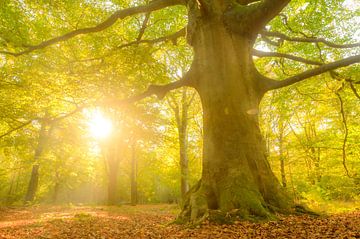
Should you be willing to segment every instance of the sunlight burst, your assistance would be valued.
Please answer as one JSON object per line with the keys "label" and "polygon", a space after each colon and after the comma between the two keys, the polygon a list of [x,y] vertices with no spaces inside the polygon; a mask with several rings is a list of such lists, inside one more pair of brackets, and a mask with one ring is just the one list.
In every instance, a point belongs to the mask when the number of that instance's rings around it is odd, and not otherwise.
{"label": "sunlight burst", "polygon": [[111,120],[108,119],[104,117],[101,111],[97,110],[93,112],[92,112],[89,123],[89,130],[91,134],[94,138],[103,139],[107,137],[111,134],[113,125],[112,124]]}

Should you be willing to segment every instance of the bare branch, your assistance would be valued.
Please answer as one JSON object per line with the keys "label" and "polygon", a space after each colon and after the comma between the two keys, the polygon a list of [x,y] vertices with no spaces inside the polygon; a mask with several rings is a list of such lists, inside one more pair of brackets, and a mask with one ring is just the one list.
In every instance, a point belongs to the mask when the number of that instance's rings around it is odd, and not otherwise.
{"label": "bare branch", "polygon": [[240,4],[241,5],[248,5],[248,4],[260,1],[261,0],[237,0],[236,2]]}
{"label": "bare branch", "polygon": [[355,87],[353,83],[354,82],[349,82],[351,90],[352,90],[356,97],[360,100],[360,96]]}
{"label": "bare branch", "polygon": [[348,137],[348,128],[347,121],[344,108],[344,102],[339,92],[344,88],[344,83],[339,89],[334,92],[338,98],[339,99],[340,107],[340,112],[344,129],[344,137],[342,147],[342,163],[345,170],[347,176],[350,177],[349,171],[346,164],[346,158],[347,160],[346,153],[346,149]]}
{"label": "bare branch", "polygon": [[81,106],[77,106],[76,109],[66,114],[63,114],[51,119],[50,122],[51,124],[56,122],[59,121],[60,121],[77,113],[84,109],[87,106],[83,105]]}
{"label": "bare branch", "polygon": [[113,99],[103,101],[98,104],[102,105],[113,106],[118,106],[130,104],[134,103],[150,96],[155,95],[160,99],[163,99],[168,92],[175,89],[185,86],[191,86],[191,79],[187,73],[181,80],[175,81],[165,85],[150,85],[146,91],[138,95],[133,96],[129,98],[121,100]]}
{"label": "bare branch", "polygon": [[266,52],[254,49],[253,48],[252,54],[253,56],[262,57],[276,57],[285,58],[296,61],[301,62],[306,64],[315,65],[322,65],[323,63],[316,61],[306,59],[301,57],[295,56],[289,54],[274,52]]}
{"label": "bare branch", "polygon": [[144,22],[143,20],[142,26],[139,32],[137,39],[137,41],[140,41],[145,32],[147,25],[148,22],[150,17],[150,12],[146,14],[145,17]]}
{"label": "bare branch", "polygon": [[298,42],[317,43],[322,43],[330,47],[335,48],[350,48],[359,47],[360,45],[360,43],[346,44],[338,44],[328,41],[323,38],[319,38],[309,37],[310,38],[302,37],[290,37],[282,33],[276,32],[265,31],[261,31],[261,35],[263,35],[269,37],[275,37],[280,39],[283,40],[294,42]]}
{"label": "bare branch", "polygon": [[183,37],[186,35],[186,28],[183,28],[177,32],[174,33],[169,35],[153,39],[148,39],[138,40],[119,45],[116,48],[109,50],[109,52],[99,57],[85,59],[73,61],[74,62],[81,62],[96,61],[100,61],[102,60],[106,57],[108,57],[114,54],[114,51],[119,50],[120,50],[127,47],[134,46],[142,44],[154,44],[162,42],[170,41],[175,44],[176,43],[178,38]]}
{"label": "bare branch", "polygon": [[0,54],[12,55],[16,57],[25,54],[35,51],[60,42],[65,41],[76,36],[86,34],[98,32],[102,31],[110,27],[119,19],[123,19],[130,16],[141,13],[146,13],[158,10],[167,7],[177,5],[182,5],[185,3],[181,0],[155,0],[146,5],[129,8],[117,11],[101,23],[93,27],[84,28],[75,30],[65,34],[45,41],[37,45],[31,46],[25,50],[20,52],[0,51]]}
{"label": "bare branch", "polygon": [[307,79],[314,76],[343,67],[360,62],[360,55],[356,55],[341,60],[326,64],[324,64],[314,69],[308,70],[304,72],[299,74],[280,81],[270,80],[273,81],[269,85],[269,90],[277,89],[288,86]]}
{"label": "bare branch", "polygon": [[267,37],[262,35],[261,35],[260,39],[265,42],[269,44],[274,46],[279,47],[281,46],[281,41],[273,41]]}
{"label": "bare branch", "polygon": [[158,38],[153,39],[149,39],[139,40],[134,41],[124,44],[117,46],[117,49],[122,49],[130,46],[142,44],[153,44],[167,41],[171,41],[174,43],[176,43],[177,39],[186,35],[186,28],[183,28],[177,32],[173,33],[173,34]]}
{"label": "bare branch", "polygon": [[39,119],[40,118],[35,118],[33,119],[32,119],[23,123],[17,127],[13,128],[5,133],[1,135],[0,134],[0,139],[6,136],[11,134],[11,133],[23,128],[30,124],[35,120]]}
{"label": "bare branch", "polygon": [[190,106],[195,98],[196,94],[196,92],[193,92],[189,101],[187,104],[188,108]]}

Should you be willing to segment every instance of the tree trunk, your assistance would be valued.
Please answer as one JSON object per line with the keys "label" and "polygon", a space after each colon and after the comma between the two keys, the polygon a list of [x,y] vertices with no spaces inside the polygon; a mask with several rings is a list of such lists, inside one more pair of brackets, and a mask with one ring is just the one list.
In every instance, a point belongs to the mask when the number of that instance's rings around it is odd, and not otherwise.
{"label": "tree trunk", "polygon": [[265,145],[259,129],[258,114],[259,104],[264,92],[259,85],[259,75],[252,61],[251,52],[255,37],[239,34],[232,34],[225,26],[222,20],[215,17],[204,21],[198,20],[191,41],[195,53],[192,66],[194,73],[195,87],[201,98],[203,108],[204,140],[202,180],[191,190],[180,217],[186,217],[195,222],[208,214],[208,209],[215,209],[225,212],[236,212],[237,216],[247,217],[251,216],[266,217],[271,217],[271,211],[287,211],[290,207],[290,201],[271,169],[265,155],[266,151]]}
{"label": "tree trunk", "polygon": [[136,147],[135,142],[132,146],[132,153],[131,158],[132,156],[131,171],[131,205],[135,206],[138,202],[137,187],[137,166],[136,151]]}
{"label": "tree trunk", "polygon": [[188,113],[189,105],[192,100],[191,98],[189,103],[187,100],[187,90],[186,88],[182,91],[181,106],[180,108],[179,105],[176,101],[176,99],[173,99],[173,102],[169,102],[169,104],[173,110],[175,115],[177,130],[178,128],[179,144],[180,166],[180,179],[181,199],[184,200],[187,192],[189,191],[189,177],[188,156],[187,152],[188,148],[188,134],[187,130],[188,126]]}
{"label": "tree trunk", "polygon": [[41,124],[41,128],[39,133],[38,144],[35,150],[33,168],[32,166],[32,171],[27,191],[25,198],[25,202],[31,202],[33,201],[38,187],[39,175],[39,161],[45,146],[47,135],[46,129],[46,125],[44,122]]}
{"label": "tree trunk", "polygon": [[108,182],[108,204],[110,205],[114,205],[116,204],[118,200],[117,187],[117,179],[118,173],[119,161],[117,153],[113,154],[112,154],[108,160],[108,167],[109,165],[108,172],[108,177],[109,175]]}
{"label": "tree trunk", "polygon": [[189,177],[188,156],[187,152],[188,148],[188,136],[187,132],[188,120],[188,108],[187,95],[186,88],[183,92],[182,101],[182,111],[181,115],[180,124],[178,124],[179,135],[180,157],[180,161],[181,183],[181,194],[183,201],[185,198],[185,196],[189,189]]}
{"label": "tree trunk", "polygon": [[9,205],[12,203],[13,199],[13,191],[16,177],[16,173],[13,172],[11,177],[11,181],[10,185],[6,198],[6,204]]}
{"label": "tree trunk", "polygon": [[285,188],[287,185],[286,179],[285,168],[285,158],[281,153],[280,158],[280,164],[281,174],[281,178],[282,186]]}
{"label": "tree trunk", "polygon": [[101,144],[101,148],[103,152],[105,165],[108,178],[108,184],[107,186],[108,190],[107,201],[108,205],[114,205],[119,202],[118,187],[118,176],[120,160],[123,155],[124,155],[125,149],[122,136],[117,124],[118,123],[116,115],[112,115],[112,119],[115,124],[116,122],[115,128],[116,127],[108,139]]}
{"label": "tree trunk", "polygon": [[59,169],[56,169],[55,176],[55,183],[54,188],[53,197],[52,199],[53,203],[57,203],[58,199],[59,192],[60,188],[60,174],[58,170]]}
{"label": "tree trunk", "polygon": [[315,148],[316,147],[311,147],[310,151],[311,153],[311,157],[314,164],[314,172],[316,180],[316,182],[320,182],[321,180],[322,175],[321,174],[320,161],[321,151],[319,147]]}
{"label": "tree trunk", "polygon": [[279,154],[280,164],[281,178],[281,182],[283,187],[286,187],[287,183],[286,181],[285,166],[285,159],[283,142],[284,140],[284,123],[280,117],[279,122],[279,143]]}

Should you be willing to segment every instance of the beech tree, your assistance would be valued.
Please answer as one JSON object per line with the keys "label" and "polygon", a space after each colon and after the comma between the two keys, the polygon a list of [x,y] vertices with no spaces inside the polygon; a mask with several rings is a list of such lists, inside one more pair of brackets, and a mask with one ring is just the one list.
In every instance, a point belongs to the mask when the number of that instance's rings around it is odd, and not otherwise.
{"label": "beech tree", "polygon": [[[154,44],[166,41],[176,42],[178,38],[184,37],[193,50],[193,60],[189,70],[180,80],[164,85],[150,85],[146,92],[121,101],[117,100],[105,101],[110,105],[120,105],[126,103],[132,103],[154,94],[161,98],[169,91],[184,86],[195,88],[201,99],[203,110],[204,138],[203,149],[203,165],[202,178],[189,192],[180,216],[184,219],[196,222],[206,217],[211,210],[218,210],[225,213],[230,212],[243,217],[253,216],[269,218],[275,212],[291,212],[295,206],[271,170],[265,154],[265,145],[259,128],[258,115],[260,101],[266,92],[292,85],[318,75],[360,62],[360,55],[355,54],[336,61],[321,62],[285,53],[261,51],[253,48],[258,38],[276,45],[286,42],[296,42],[314,44],[321,44],[338,49],[359,47],[360,43],[339,44],[323,39],[294,32],[292,37],[266,27],[272,19],[276,18],[286,6],[290,4],[290,0],[233,0],[229,1],[215,0],[211,1],[197,0],[155,0],[145,4],[118,10],[97,25],[76,29],[65,34],[35,44],[23,43],[13,48],[22,50],[14,51],[3,48],[0,53],[16,57],[48,47],[81,35],[104,31],[112,26],[117,22],[136,15],[145,14],[143,25],[136,40],[117,47],[119,49],[133,45],[146,44]],[[186,6],[188,23],[183,29],[172,34],[152,39],[143,39],[148,17],[153,12],[178,5]],[[254,64],[253,57],[279,57],[317,66],[283,79],[273,79],[261,73]]]}

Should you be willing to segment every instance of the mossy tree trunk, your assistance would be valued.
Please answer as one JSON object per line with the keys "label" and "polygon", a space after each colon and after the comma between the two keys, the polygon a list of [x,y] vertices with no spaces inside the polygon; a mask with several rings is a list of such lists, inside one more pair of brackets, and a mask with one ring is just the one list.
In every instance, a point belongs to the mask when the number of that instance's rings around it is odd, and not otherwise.
{"label": "mossy tree trunk", "polygon": [[[204,134],[203,165],[202,179],[190,192],[180,217],[190,218],[193,222],[205,216],[209,209],[215,209],[225,212],[236,211],[239,216],[245,217],[250,216],[269,217],[273,211],[287,211],[291,206],[291,201],[272,172],[265,155],[265,146],[259,127],[258,116],[259,104],[266,90],[266,85],[253,64],[251,53],[257,33],[262,22],[252,22],[250,18],[252,12],[242,8],[240,4],[234,3],[236,12],[228,12],[226,4],[221,1],[213,1],[211,5],[199,8],[196,1],[188,6],[190,14],[190,29],[188,39],[194,50],[194,58],[192,66],[194,85],[200,96],[203,108]],[[240,19],[244,17],[244,22],[232,22],[233,18]]]}

